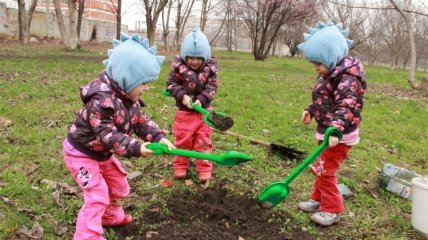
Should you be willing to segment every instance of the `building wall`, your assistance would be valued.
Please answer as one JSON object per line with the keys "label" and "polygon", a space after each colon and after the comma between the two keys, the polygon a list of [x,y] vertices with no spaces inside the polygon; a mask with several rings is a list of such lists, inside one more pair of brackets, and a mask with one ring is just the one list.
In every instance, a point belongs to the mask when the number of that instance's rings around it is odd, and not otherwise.
{"label": "building wall", "polygon": [[[118,3],[118,0],[85,0],[84,16],[88,19],[93,20],[103,21],[107,22],[116,23],[116,17],[114,11],[117,7]],[[46,3],[48,3],[48,7],[49,11],[53,12],[55,11],[53,1],[51,0],[39,0],[35,9],[44,12],[46,11]],[[68,10],[68,0],[60,0],[61,8],[64,14],[67,14]]]}
{"label": "building wall", "polygon": [[[96,36],[95,40],[98,42],[109,42],[116,37],[116,24],[109,22],[89,19],[85,17],[82,20],[80,39],[82,41],[90,41],[94,30],[96,31]],[[48,20],[46,20],[46,15],[45,11],[35,11],[33,15],[30,34],[35,37],[44,38],[44,37],[61,39],[61,37],[56,19],[55,11],[51,11],[48,15]],[[6,5],[0,2],[0,39],[9,38],[13,38],[18,39],[19,35],[18,14],[18,9],[6,8]],[[122,32],[128,33],[128,25],[121,25]],[[69,28],[68,21],[68,17],[64,15],[64,22],[68,30]]]}

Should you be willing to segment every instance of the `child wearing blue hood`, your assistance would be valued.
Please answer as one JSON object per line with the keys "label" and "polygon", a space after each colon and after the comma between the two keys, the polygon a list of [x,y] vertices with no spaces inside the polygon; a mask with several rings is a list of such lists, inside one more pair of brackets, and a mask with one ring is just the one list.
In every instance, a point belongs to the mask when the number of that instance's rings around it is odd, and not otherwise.
{"label": "child wearing blue hood", "polygon": [[298,204],[299,209],[306,212],[316,212],[311,217],[311,221],[321,225],[328,226],[340,221],[340,215],[344,210],[342,197],[337,187],[337,181],[336,172],[342,163],[347,157],[352,146],[359,143],[359,124],[361,120],[361,113],[363,106],[363,97],[367,85],[362,64],[359,59],[348,55],[348,46],[353,42],[346,38],[349,32],[343,29],[342,24],[335,25],[331,20],[326,24],[318,22],[315,28],[309,28],[309,34],[304,34],[304,42],[298,46],[307,60],[314,64],[316,70],[319,75],[312,93],[312,102],[303,112],[301,120],[303,124],[308,125],[313,117],[317,123],[315,138],[319,141],[323,141],[325,129],[332,125],[343,133],[342,141],[338,141],[337,136],[329,136],[329,146],[320,156],[315,163],[316,176],[310,200]]}
{"label": "child wearing blue hood", "polygon": [[[212,151],[212,143],[211,138],[212,130],[203,120],[203,115],[193,110],[190,103],[192,102],[208,110],[212,110],[211,103],[216,93],[218,85],[217,74],[217,63],[215,59],[211,57],[211,50],[208,40],[198,27],[195,27],[184,39],[181,46],[181,54],[176,57],[172,63],[170,72],[166,82],[166,88],[175,99],[178,110],[175,115],[173,128],[175,139],[174,145],[181,149],[194,150],[209,153]],[[212,164],[209,160],[198,159],[194,161],[200,182],[204,182],[212,178]],[[187,177],[187,171],[189,167],[189,158],[180,156],[175,156],[173,163],[174,173],[174,177],[178,179],[182,179]]]}
{"label": "child wearing blue hood", "polygon": [[[119,161],[113,154],[125,157],[145,157],[153,153],[145,147],[151,142],[160,142],[166,144],[170,150],[175,146],[167,140],[161,130],[140,108],[145,105],[140,99],[144,92],[149,90],[149,82],[156,80],[160,71],[160,66],[165,58],[161,56],[156,56],[156,47],[149,48],[148,39],[142,40],[137,34],[130,37],[122,33],[120,41],[113,40],[113,49],[109,49],[109,58],[103,62],[106,67],[105,71],[94,81],[81,88],[80,96],[83,102],[82,108],[77,112],[76,117],[70,127],[69,132],[63,144],[64,161],[73,178],[83,191],[84,203],[78,214],[74,239],[79,240],[89,239],[94,240],[103,240],[103,226],[107,227],[116,226],[123,226],[132,222],[132,215],[125,214],[121,205],[122,199],[128,195],[130,190],[126,172]],[[143,142],[131,137],[134,132]]]}

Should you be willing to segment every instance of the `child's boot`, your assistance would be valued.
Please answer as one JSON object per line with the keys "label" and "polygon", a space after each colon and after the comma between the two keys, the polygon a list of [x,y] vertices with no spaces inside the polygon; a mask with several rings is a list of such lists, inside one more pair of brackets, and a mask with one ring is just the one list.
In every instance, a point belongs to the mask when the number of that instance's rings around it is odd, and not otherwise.
{"label": "child's boot", "polygon": [[322,212],[318,212],[314,214],[313,214],[310,219],[314,222],[320,225],[325,226],[329,226],[336,223],[340,221],[340,217],[339,214],[335,213]]}
{"label": "child's boot", "polygon": [[198,173],[199,181],[201,182],[205,182],[211,179],[212,179],[212,171],[202,171]]}
{"label": "child's boot", "polygon": [[174,178],[179,179],[185,179],[187,176],[187,169],[174,169]]}
{"label": "child's boot", "polygon": [[314,200],[310,199],[310,200],[303,202],[298,203],[297,208],[305,212],[316,212],[318,211],[320,206],[320,202],[318,202]]}
{"label": "child's boot", "polygon": [[121,227],[125,226],[129,224],[133,221],[133,219],[132,215],[128,214],[125,214],[123,220],[119,223],[116,224],[112,224],[107,222],[103,219],[102,224],[104,227]]}

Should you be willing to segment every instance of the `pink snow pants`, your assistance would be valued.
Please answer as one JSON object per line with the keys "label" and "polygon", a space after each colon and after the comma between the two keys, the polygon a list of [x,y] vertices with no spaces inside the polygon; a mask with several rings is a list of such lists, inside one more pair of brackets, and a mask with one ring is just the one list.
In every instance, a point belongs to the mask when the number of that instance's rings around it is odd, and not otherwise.
{"label": "pink snow pants", "polygon": [[[212,130],[203,120],[203,115],[197,112],[177,111],[174,118],[174,124],[173,129],[175,138],[174,145],[178,148],[189,150],[193,150],[201,152],[210,153],[212,152],[212,143],[211,138]],[[213,167],[212,162],[207,160],[197,159],[195,162],[197,172],[201,172],[212,171]],[[173,169],[188,169],[189,165],[189,158],[181,156],[175,156],[173,163]]]}
{"label": "pink snow pants", "polygon": [[78,214],[76,225],[76,230],[74,236],[74,240],[106,240],[102,236],[103,232],[102,223],[108,225],[114,225],[122,222],[124,218],[124,211],[121,205],[121,200],[129,194],[130,190],[127,179],[127,174],[121,165],[118,159],[112,156],[108,161],[99,162],[87,156],[74,148],[65,140],[63,145],[64,153],[64,161],[73,178],[83,191],[84,202]]}
{"label": "pink snow pants", "polygon": [[351,147],[342,143],[340,143],[333,147],[328,147],[320,156],[317,160],[315,166],[317,176],[316,176],[311,197],[314,201],[320,202],[320,211],[331,213],[340,213],[344,211],[344,206],[342,196],[337,187],[337,181],[336,172],[342,163],[347,157]]}

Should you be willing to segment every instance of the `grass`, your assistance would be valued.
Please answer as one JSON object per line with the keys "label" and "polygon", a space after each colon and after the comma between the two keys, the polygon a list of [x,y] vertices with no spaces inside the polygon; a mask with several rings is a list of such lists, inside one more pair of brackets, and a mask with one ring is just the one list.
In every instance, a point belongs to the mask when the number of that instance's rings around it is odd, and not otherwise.
{"label": "grass", "polygon": [[[74,184],[62,161],[62,142],[66,134],[68,124],[73,120],[75,112],[81,104],[78,93],[79,87],[95,78],[102,69],[101,61],[106,58],[106,46],[86,46],[78,51],[68,51],[56,46],[24,46],[1,42],[0,59],[0,116],[12,121],[12,125],[7,128],[0,126],[0,197],[0,220],[0,239],[9,239],[17,229],[24,227],[30,228],[38,221],[44,229],[45,239],[57,239],[52,222],[73,225],[82,200],[77,197],[65,197],[64,207],[59,207],[53,196],[55,190],[48,187],[44,180]],[[308,171],[301,175],[291,186],[291,193],[285,202],[271,211],[286,211],[291,219],[284,219],[284,229],[296,225],[320,239],[342,238],[373,239],[411,239],[424,238],[411,227],[411,202],[381,189],[376,199],[367,189],[377,190],[378,172],[387,161],[424,175],[428,174],[428,152],[426,145],[428,138],[428,99],[409,90],[406,71],[377,67],[366,67],[369,89],[366,94],[361,127],[362,142],[353,148],[349,158],[339,171],[339,181],[351,188],[355,195],[345,202],[346,211],[343,215],[343,224],[327,229],[317,227],[309,221],[308,215],[295,210],[296,203],[309,197],[313,177]],[[233,117],[235,121],[232,131],[262,140],[291,146],[309,153],[317,147],[314,138],[314,122],[308,127],[300,125],[301,112],[309,102],[315,75],[312,65],[301,59],[269,57],[265,62],[255,62],[249,53],[217,51],[213,54],[219,59],[221,84],[216,99],[213,103],[215,108]],[[217,178],[227,182],[226,187],[234,194],[255,198],[267,184],[284,178],[299,163],[295,161],[286,161],[275,155],[271,155],[258,146],[252,145],[245,140],[237,141],[234,137],[213,133],[215,151],[237,150],[254,156],[254,161],[235,167],[216,167],[215,171]],[[134,206],[134,211],[141,211],[155,202],[163,202],[173,193],[171,188],[156,188],[160,177],[171,178],[172,167],[163,167],[159,158],[151,157],[147,159],[132,159],[133,168],[145,172],[143,179],[135,185],[132,196],[126,203]],[[143,97],[148,106],[146,110],[160,126],[170,130],[174,111],[173,99],[160,96],[173,55],[169,55],[167,62],[163,65],[159,80],[151,84],[151,90]],[[106,233],[107,239],[119,239],[112,230]],[[178,190],[187,188],[182,182],[176,182]]]}

